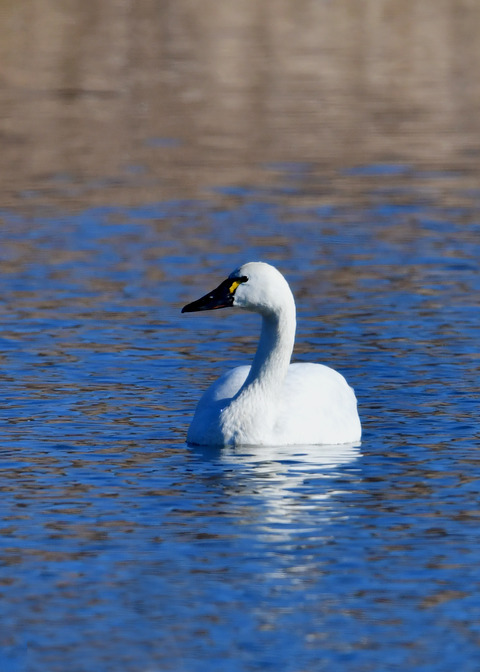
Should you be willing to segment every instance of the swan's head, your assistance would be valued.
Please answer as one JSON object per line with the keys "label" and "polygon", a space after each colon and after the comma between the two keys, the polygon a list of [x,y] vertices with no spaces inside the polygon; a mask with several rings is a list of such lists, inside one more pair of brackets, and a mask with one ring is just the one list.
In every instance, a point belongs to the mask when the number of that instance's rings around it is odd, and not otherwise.
{"label": "swan's head", "polygon": [[233,306],[267,315],[280,313],[284,308],[294,308],[294,301],[291,291],[287,282],[280,272],[272,266],[263,262],[249,262],[236,269],[215,289],[196,301],[185,306],[181,312],[193,312],[223,308]]}

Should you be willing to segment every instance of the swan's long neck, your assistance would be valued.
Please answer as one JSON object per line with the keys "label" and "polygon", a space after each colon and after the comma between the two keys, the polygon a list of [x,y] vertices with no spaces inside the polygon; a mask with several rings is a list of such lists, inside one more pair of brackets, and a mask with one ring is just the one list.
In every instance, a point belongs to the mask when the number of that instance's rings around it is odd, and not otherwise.
{"label": "swan's long neck", "polygon": [[244,384],[224,412],[222,423],[224,434],[227,442],[242,443],[263,443],[271,430],[278,413],[278,406],[281,395],[282,387],[289,365],[294,343],[296,324],[293,296],[281,309],[263,314],[261,335],[258,347],[248,376]]}
{"label": "swan's long neck", "polygon": [[290,306],[276,313],[262,315],[262,326],[260,339],[250,372],[241,392],[246,392],[251,386],[258,386],[266,393],[276,389],[283,381],[287,372],[294,344],[296,323],[294,306]]}

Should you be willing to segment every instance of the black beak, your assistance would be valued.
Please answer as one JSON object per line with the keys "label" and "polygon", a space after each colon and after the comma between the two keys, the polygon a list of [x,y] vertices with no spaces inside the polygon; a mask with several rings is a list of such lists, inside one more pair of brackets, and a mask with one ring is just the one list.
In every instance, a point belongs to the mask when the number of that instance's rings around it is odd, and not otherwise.
{"label": "black beak", "polygon": [[234,292],[237,285],[232,279],[227,279],[220,284],[217,288],[199,299],[183,307],[181,312],[193,312],[218,309],[233,306]]}

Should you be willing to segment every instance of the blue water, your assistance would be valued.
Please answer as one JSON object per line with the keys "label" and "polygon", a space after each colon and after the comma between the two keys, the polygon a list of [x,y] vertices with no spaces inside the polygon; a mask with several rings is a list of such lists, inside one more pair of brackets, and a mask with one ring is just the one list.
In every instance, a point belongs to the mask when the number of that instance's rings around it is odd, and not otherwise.
{"label": "blue water", "polygon": [[[134,208],[106,207],[66,213],[29,204],[29,212],[0,212],[1,335],[0,638],[1,672],[153,672],[356,671],[477,672],[480,666],[480,454],[479,390],[480,197],[450,175],[423,175],[409,166],[351,167],[360,196],[347,198],[338,190],[328,197],[309,165],[266,166],[279,174],[267,187],[214,189],[201,200],[149,203]],[[238,263],[258,258],[276,264],[288,278],[297,298],[298,330],[295,359],[325,362],[344,373],[357,392],[364,433],[361,447],[221,450],[186,446],[185,435],[195,404],[206,385],[226,368],[250,360],[258,331],[257,317],[227,311],[181,316],[180,307],[217,285]]]}

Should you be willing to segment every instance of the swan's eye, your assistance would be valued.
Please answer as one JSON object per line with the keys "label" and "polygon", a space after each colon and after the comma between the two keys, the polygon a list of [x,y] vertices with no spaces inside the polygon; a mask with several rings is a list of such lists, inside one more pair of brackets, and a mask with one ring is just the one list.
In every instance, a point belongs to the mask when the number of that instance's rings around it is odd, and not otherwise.
{"label": "swan's eye", "polygon": [[248,279],[246,276],[242,276],[237,278],[232,279],[232,283],[229,288],[229,293],[232,294],[235,292],[239,285],[243,283],[248,281]]}

